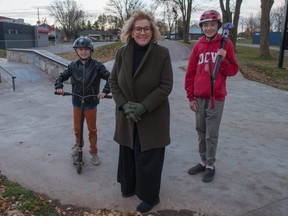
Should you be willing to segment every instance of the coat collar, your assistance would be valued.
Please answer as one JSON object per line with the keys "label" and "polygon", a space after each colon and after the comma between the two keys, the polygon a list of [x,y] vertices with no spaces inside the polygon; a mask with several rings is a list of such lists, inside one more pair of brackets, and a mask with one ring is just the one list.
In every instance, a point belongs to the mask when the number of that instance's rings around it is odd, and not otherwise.
{"label": "coat collar", "polygon": [[137,70],[133,76],[133,57],[134,43],[135,43],[134,39],[131,39],[126,46],[123,51],[121,56],[122,60],[122,66],[125,78],[128,85],[127,85],[132,96],[133,94],[134,96],[133,87],[133,81],[141,71],[141,69],[146,61],[147,61],[148,56],[152,49],[155,43],[157,43],[157,42],[153,40],[150,41],[149,46],[142,61],[137,69]]}
{"label": "coat collar", "polygon": [[128,43],[125,49],[122,54],[122,59],[124,64],[123,64],[125,68],[125,72],[128,79],[132,79],[128,81],[131,81],[138,75],[142,68],[145,63],[146,62],[150,52],[151,52],[152,48],[157,42],[153,40],[150,41],[149,46],[141,62],[134,75],[132,77],[133,71],[132,73],[133,65],[133,54],[135,41],[132,38]]}

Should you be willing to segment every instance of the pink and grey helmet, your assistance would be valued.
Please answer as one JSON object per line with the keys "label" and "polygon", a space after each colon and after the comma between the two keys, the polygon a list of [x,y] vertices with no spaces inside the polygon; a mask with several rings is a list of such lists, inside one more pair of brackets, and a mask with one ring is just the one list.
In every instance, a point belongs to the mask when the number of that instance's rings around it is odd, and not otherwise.
{"label": "pink and grey helmet", "polygon": [[199,23],[199,26],[202,27],[202,24],[205,22],[214,21],[218,22],[218,28],[220,29],[222,25],[221,18],[221,14],[214,10],[208,10],[206,11],[201,15]]}

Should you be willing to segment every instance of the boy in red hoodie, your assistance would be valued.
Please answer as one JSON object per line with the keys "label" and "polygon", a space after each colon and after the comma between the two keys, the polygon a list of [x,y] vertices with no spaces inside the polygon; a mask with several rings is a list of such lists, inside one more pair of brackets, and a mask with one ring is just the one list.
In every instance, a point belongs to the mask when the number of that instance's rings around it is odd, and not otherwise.
{"label": "boy in red hoodie", "polygon": [[[203,182],[209,182],[214,179],[215,171],[215,165],[214,167],[220,124],[224,106],[224,101],[227,94],[226,89],[226,80],[227,76],[233,76],[237,74],[238,70],[238,65],[235,59],[233,43],[228,39],[225,46],[222,50],[221,47],[222,36],[218,32],[222,25],[221,20],[221,16],[216,10],[208,10],[201,15],[199,25],[204,34],[194,46],[189,61],[185,78],[185,88],[189,102],[189,106],[192,111],[195,112],[196,120],[196,130],[198,134],[199,153],[201,159],[200,163],[188,170],[188,174],[193,175],[203,172],[202,179]],[[211,90],[209,64],[211,60],[214,68],[218,54],[221,58],[221,60],[217,76],[215,78],[214,88],[215,106],[211,106],[211,102],[210,98]]]}

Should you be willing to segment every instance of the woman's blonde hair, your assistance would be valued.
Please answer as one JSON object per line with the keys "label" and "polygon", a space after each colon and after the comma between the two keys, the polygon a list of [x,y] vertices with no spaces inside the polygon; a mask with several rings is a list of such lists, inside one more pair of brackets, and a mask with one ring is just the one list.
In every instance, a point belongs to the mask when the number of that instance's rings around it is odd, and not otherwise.
{"label": "woman's blonde hair", "polygon": [[150,22],[150,26],[152,30],[152,36],[151,40],[160,40],[161,38],[161,34],[157,25],[156,26],[154,15],[153,17],[152,13],[137,9],[136,9],[132,11],[131,17],[127,20],[125,22],[121,33],[120,38],[122,42],[127,43],[132,39],[132,33],[134,26],[135,22],[139,20],[147,20]]}

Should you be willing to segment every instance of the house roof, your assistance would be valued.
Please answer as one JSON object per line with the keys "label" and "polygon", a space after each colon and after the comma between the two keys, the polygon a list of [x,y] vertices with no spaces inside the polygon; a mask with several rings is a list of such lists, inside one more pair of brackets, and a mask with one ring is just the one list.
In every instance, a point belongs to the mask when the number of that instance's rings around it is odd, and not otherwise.
{"label": "house roof", "polygon": [[0,16],[0,19],[8,19],[13,20],[13,19],[8,17]]}
{"label": "house roof", "polygon": [[189,29],[189,33],[192,34],[202,34],[202,29],[197,27],[190,27]]}
{"label": "house roof", "polygon": [[83,36],[90,35],[107,35],[105,36],[109,35],[113,35],[109,32],[101,31],[89,30],[85,30],[80,32],[79,31],[79,35],[85,35]]}

